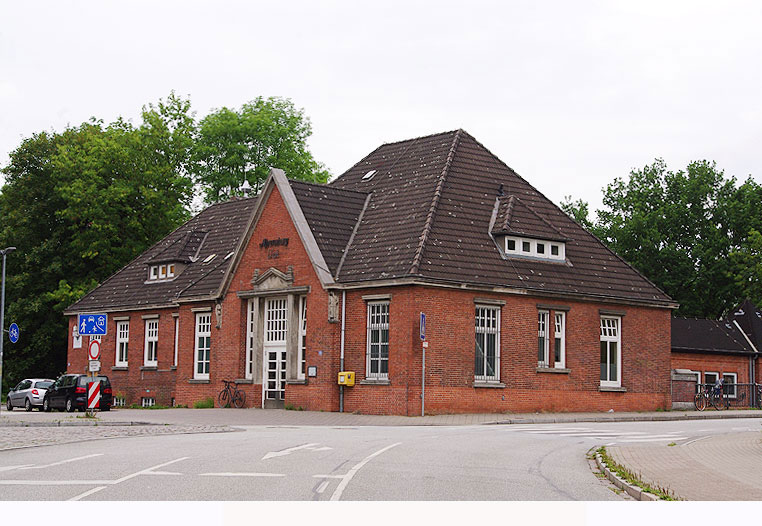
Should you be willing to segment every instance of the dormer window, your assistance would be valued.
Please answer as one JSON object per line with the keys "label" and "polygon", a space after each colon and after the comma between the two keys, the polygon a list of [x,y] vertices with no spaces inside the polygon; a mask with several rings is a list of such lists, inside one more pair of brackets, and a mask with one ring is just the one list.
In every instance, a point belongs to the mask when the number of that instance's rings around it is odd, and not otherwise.
{"label": "dormer window", "polygon": [[545,240],[539,240],[514,236],[505,236],[503,239],[504,254],[507,256],[521,256],[542,259],[562,261],[565,260],[565,243],[561,242]]}
{"label": "dormer window", "polygon": [[165,265],[160,265],[159,268],[159,279],[166,279],[167,275],[166,276],[167,266]]}
{"label": "dormer window", "polygon": [[164,281],[173,279],[177,273],[176,263],[168,263],[166,264],[151,265],[149,268],[149,281]]}
{"label": "dormer window", "polygon": [[151,266],[150,269],[150,275],[149,280],[154,280],[158,279],[158,266]]}

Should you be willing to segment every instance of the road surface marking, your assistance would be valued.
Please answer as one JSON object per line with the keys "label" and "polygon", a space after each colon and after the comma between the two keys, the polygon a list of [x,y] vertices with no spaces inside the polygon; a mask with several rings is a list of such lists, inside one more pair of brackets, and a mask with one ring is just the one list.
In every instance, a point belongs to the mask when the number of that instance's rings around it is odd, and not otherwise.
{"label": "road surface marking", "polygon": [[330,447],[325,446],[323,447],[317,448],[313,448],[313,450],[317,452],[320,451],[325,451],[333,449]]}
{"label": "road surface marking", "polygon": [[25,465],[16,465],[6,466],[0,467],[0,472],[9,471],[11,471],[15,469],[22,469],[28,466],[32,466],[35,464],[29,464]]}
{"label": "road surface marking", "polygon": [[181,473],[177,472],[157,471],[150,471],[143,474],[148,475],[170,475],[168,476],[177,475],[184,475]]}
{"label": "road surface marking", "polygon": [[310,443],[290,448],[275,452],[269,452],[262,457],[262,460],[266,460],[271,458],[289,455],[290,454],[295,451],[305,449],[309,449],[315,446],[319,443]]}
{"label": "road surface marking", "polygon": [[666,440],[674,441],[683,440],[688,437],[676,436],[670,436],[672,437],[654,438],[626,438],[619,440],[619,442],[630,443],[638,443],[651,442],[668,441]]}
{"label": "road surface marking", "polygon": [[236,477],[285,477],[285,474],[269,473],[243,472],[221,472],[217,473],[204,473],[199,476],[213,476]]}
{"label": "road surface marking", "polygon": [[100,486],[87,491],[83,493],[69,499],[67,500],[70,501],[79,501],[79,500],[97,492],[103,489],[105,489],[105,486]]}
{"label": "road surface marking", "polygon": [[319,485],[316,491],[317,493],[322,494],[328,486],[330,481],[326,480]]}
{"label": "road surface marking", "polygon": [[3,480],[0,480],[0,485],[38,485],[45,486],[68,485],[94,485],[113,484],[113,481],[101,480],[51,480],[47,481],[43,480],[16,480],[7,479]]}
{"label": "road surface marking", "polygon": [[330,499],[332,501],[338,501],[346,487],[357,472],[366,464],[375,457],[383,453],[396,446],[401,444],[401,442],[397,442],[373,453],[361,461],[349,470],[346,475],[339,477],[341,480],[337,488],[332,495]]}
{"label": "road surface marking", "polygon": [[689,441],[682,444],[682,446],[686,446],[695,442],[703,440],[710,438],[710,436],[703,436],[705,437],[700,437]]}
{"label": "road surface marking", "polygon": [[40,469],[52,467],[80,460],[101,456],[103,456],[103,453],[98,453],[96,454],[92,454],[74,458],[68,459],[53,463],[45,465],[33,465],[29,467],[19,468],[24,470],[33,469]]}
{"label": "road surface marking", "polygon": [[346,476],[344,475],[331,475],[327,474],[323,475],[322,474],[320,475],[313,475],[313,478],[330,479],[342,479]]}

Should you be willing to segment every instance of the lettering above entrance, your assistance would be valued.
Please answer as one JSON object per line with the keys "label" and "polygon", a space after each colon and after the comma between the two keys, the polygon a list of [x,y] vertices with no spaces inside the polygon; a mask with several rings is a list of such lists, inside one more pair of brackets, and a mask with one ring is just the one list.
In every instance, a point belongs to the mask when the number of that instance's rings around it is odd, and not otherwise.
{"label": "lettering above entrance", "polygon": [[275,239],[263,239],[259,245],[260,249],[266,249],[268,259],[277,259],[280,257],[280,253],[279,248],[288,246],[289,238],[279,238]]}

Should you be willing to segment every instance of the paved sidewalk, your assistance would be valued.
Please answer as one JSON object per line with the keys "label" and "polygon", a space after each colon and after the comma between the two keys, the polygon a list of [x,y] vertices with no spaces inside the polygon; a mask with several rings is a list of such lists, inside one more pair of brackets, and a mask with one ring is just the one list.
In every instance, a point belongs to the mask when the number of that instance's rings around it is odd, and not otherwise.
{"label": "paved sidewalk", "polygon": [[630,470],[644,481],[671,492],[677,497],[687,500],[751,500],[762,501],[762,432],[746,432],[712,436],[691,441],[680,446],[610,446],[607,450],[612,459]]}

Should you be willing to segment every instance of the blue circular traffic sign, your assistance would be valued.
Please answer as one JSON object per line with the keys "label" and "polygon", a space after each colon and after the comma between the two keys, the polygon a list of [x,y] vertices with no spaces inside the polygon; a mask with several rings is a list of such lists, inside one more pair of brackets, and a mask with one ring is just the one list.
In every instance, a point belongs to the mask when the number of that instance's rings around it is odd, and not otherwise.
{"label": "blue circular traffic sign", "polygon": [[18,341],[20,333],[18,325],[16,323],[12,323],[9,327],[8,334],[9,332],[9,338],[11,342],[11,343],[15,343]]}

